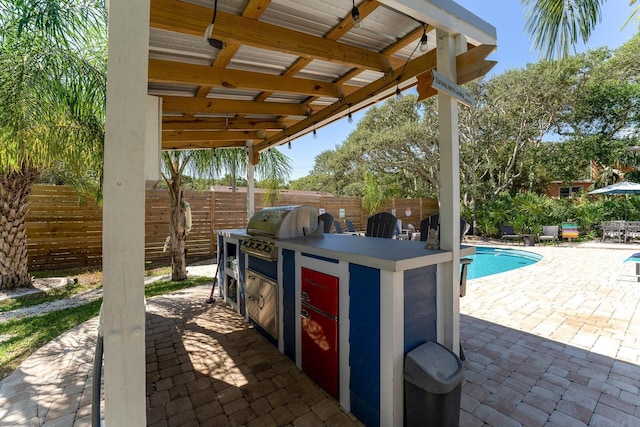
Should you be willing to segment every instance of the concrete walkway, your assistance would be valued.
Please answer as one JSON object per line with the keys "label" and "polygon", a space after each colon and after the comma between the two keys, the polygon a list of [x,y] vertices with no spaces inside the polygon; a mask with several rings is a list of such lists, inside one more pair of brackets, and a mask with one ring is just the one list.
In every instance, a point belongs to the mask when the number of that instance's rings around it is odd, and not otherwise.
{"label": "concrete walkway", "polygon": [[[635,264],[622,262],[640,249],[637,245],[599,245],[513,248],[537,252],[545,256],[536,264],[509,272],[468,281],[467,296],[461,300],[461,334],[466,356],[461,415],[462,426],[582,426],[640,426],[640,285],[635,276]],[[359,425],[356,421],[264,339],[223,304],[203,305],[211,288],[202,286],[149,300],[147,319],[147,380],[148,424],[153,426],[224,425]],[[0,384],[0,426],[89,426],[91,374],[96,325],[94,318],[41,348]]]}

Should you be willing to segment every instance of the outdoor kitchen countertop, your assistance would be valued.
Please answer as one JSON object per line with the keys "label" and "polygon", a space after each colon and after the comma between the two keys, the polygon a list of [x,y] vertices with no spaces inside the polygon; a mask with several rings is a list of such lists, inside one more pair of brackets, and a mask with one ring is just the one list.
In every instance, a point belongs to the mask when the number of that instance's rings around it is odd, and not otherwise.
{"label": "outdoor kitchen countertop", "polygon": [[[300,238],[276,240],[275,245],[280,248],[307,253],[317,256],[350,262],[378,269],[392,271],[399,271],[451,261],[453,257],[452,252],[440,250],[430,250],[425,248],[425,242],[389,239],[385,238],[356,236],[348,234],[327,234],[320,236],[313,236]],[[217,230],[221,236],[240,239],[249,237],[244,229],[234,229],[232,230]],[[475,246],[462,246],[460,256],[467,256],[475,253]]]}

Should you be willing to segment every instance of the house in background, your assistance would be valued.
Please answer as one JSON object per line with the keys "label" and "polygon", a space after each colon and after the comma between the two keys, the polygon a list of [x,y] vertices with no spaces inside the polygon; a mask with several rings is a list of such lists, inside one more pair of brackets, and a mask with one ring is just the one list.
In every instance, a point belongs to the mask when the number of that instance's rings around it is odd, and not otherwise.
{"label": "house in background", "polygon": [[610,169],[608,172],[612,177],[610,184],[623,181],[626,174],[637,171],[636,166],[626,166],[618,165],[605,168],[592,160],[590,166],[590,178],[571,182],[559,181],[552,181],[545,189],[544,194],[554,199],[582,197],[581,195],[593,189],[592,187],[597,181],[600,176],[606,169]]}

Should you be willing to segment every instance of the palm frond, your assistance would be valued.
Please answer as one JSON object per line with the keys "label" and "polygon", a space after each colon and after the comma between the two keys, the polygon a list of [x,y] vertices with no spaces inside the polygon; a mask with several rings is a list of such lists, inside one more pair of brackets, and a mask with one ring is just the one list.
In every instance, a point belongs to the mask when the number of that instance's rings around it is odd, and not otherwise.
{"label": "palm frond", "polygon": [[596,24],[602,20],[601,7],[603,0],[521,0],[526,8],[525,14],[526,18],[525,30],[534,38],[533,43],[534,48],[540,50],[542,56],[548,59],[557,58],[564,58],[570,54],[570,49],[575,47],[579,40],[586,42],[589,38]]}

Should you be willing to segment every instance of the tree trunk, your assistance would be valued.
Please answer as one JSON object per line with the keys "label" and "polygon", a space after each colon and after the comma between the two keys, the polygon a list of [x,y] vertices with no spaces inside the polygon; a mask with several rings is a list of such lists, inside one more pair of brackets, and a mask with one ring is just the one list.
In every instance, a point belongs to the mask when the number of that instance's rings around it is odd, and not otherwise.
{"label": "tree trunk", "polygon": [[185,213],[183,197],[183,191],[180,174],[172,174],[171,187],[170,193],[171,197],[170,243],[172,260],[172,281],[182,281],[187,279],[186,262],[186,237],[187,233],[185,223]]}
{"label": "tree trunk", "polygon": [[28,169],[16,172],[11,172],[5,175],[0,174],[0,289],[10,289],[31,286],[31,278],[28,272],[28,262],[26,224],[26,215],[28,211],[29,197],[31,193],[31,188],[37,177],[37,171]]}

